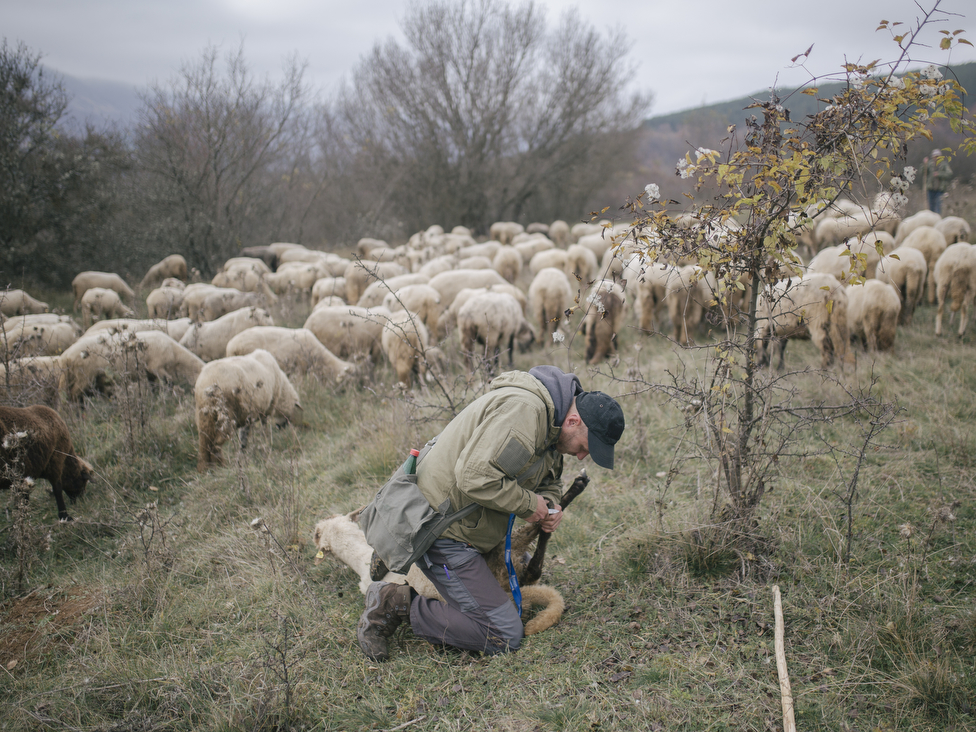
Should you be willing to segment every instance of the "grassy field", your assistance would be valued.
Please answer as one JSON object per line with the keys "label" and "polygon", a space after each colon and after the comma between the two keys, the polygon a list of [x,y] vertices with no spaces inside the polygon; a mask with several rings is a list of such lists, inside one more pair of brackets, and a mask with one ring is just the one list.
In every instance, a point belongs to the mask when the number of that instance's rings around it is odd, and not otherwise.
{"label": "grassy field", "polygon": [[[396,637],[388,664],[372,664],[358,650],[354,629],[363,604],[356,575],[332,558],[315,566],[311,532],[318,519],[361,507],[407,453],[442,428],[437,391],[405,393],[391,385],[392,373],[384,363],[357,384],[338,391],[312,380],[299,381],[305,426],[255,433],[246,456],[225,444],[226,467],[197,475],[192,393],[142,384],[140,399],[98,399],[62,408],[79,452],[97,467],[97,480],[70,510],[76,521],[60,525],[45,483],[35,488],[26,519],[19,518],[10,494],[0,496],[0,729],[15,730],[554,730],[781,730],[781,700],[774,650],[773,585],[782,589],[786,653],[799,730],[963,730],[976,728],[976,511],[974,507],[976,327],[961,339],[933,336],[934,307],[924,307],[899,334],[892,352],[825,375],[806,369],[820,360],[809,342],[790,343],[786,361],[798,403],[840,399],[875,380],[873,395],[898,405],[895,418],[866,449],[854,497],[846,499],[866,421],[858,412],[799,433],[795,448],[772,466],[749,548],[711,544],[715,473],[680,406],[646,384],[670,384],[671,375],[700,369],[706,352],[676,349],[663,338],[622,333],[619,364],[590,370],[582,361],[583,343],[516,356],[517,369],[545,362],[577,369],[586,387],[620,395],[628,421],[613,473],[575,460],[568,471],[586,467],[592,480],[553,538],[543,581],[561,590],[568,606],[560,624],[526,640],[518,653],[492,658],[434,648],[405,631]],[[851,561],[843,563],[848,511],[853,516]],[[449,378],[452,393],[463,402],[478,394]],[[30,541],[27,556],[18,556],[14,522]]]}

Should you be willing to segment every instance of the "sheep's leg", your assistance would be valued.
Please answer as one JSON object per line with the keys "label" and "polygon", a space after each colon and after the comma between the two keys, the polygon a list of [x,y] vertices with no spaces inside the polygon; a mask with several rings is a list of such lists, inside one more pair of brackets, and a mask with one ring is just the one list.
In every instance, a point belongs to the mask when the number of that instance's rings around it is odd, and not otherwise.
{"label": "sheep's leg", "polygon": [[63,490],[60,481],[55,482],[51,481],[52,491],[57,504],[59,521],[69,521],[73,520],[71,516],[67,512],[63,494]]}
{"label": "sheep's leg", "polygon": [[[548,541],[552,533],[541,531],[539,537],[534,554],[526,565],[521,582],[525,584],[533,584],[541,578],[543,564]],[[583,492],[590,481],[584,469],[576,478],[571,486],[561,498],[561,507],[564,511],[572,501]]]}
{"label": "sheep's leg", "polygon": [[944,288],[940,286],[938,296],[937,294],[938,305],[935,323],[935,336],[942,336],[942,323],[944,311],[945,297]]}

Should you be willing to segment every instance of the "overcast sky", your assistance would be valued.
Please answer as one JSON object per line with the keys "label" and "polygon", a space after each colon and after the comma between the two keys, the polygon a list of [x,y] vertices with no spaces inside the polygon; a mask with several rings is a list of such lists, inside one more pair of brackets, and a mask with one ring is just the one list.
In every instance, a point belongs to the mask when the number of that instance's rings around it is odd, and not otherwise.
{"label": "overcast sky", "polygon": [[[278,77],[284,59],[295,54],[308,62],[308,80],[319,91],[327,95],[377,40],[400,37],[399,22],[410,5],[404,0],[115,0],[0,0],[0,32],[9,42],[22,41],[43,56],[43,65],[76,77],[113,80],[143,86],[153,80],[168,81],[184,60],[195,60],[209,44],[233,51],[243,36],[246,59],[258,74]],[[895,47],[888,32],[875,30],[881,18],[914,24],[922,13],[913,0],[745,0],[740,2],[631,0],[540,0],[552,25],[569,8],[600,30],[621,27],[629,37],[631,61],[638,69],[633,85],[655,95],[651,115],[663,114],[739,97],[771,87],[778,77],[780,86],[798,86],[812,76],[835,72],[845,60],[893,59]],[[938,30],[962,30],[976,44],[974,0],[942,0],[939,8],[953,14],[924,36],[933,47],[916,51],[915,57],[945,64],[946,54],[938,50]],[[975,49],[962,45],[951,55],[952,64],[976,60]],[[814,45],[806,70],[789,68],[791,58]]]}

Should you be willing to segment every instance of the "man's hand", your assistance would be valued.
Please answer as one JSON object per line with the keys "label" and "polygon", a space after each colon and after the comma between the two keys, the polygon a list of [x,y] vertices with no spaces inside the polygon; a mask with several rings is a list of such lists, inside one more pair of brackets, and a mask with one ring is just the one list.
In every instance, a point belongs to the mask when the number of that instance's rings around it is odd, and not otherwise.
{"label": "man's hand", "polygon": [[562,511],[560,506],[555,507],[556,513],[550,513],[548,505],[543,497],[537,494],[537,507],[534,513],[525,520],[529,523],[533,523],[540,522],[540,527],[543,531],[550,532],[554,531],[562,519]]}

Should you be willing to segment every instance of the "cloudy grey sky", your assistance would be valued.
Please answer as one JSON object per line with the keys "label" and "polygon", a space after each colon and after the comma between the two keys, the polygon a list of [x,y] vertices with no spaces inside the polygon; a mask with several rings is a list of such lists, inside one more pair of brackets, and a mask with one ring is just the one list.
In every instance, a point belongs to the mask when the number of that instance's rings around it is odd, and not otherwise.
{"label": "cloudy grey sky", "polygon": [[[0,0],[0,33],[10,42],[22,41],[43,55],[44,65],[75,77],[114,80],[142,86],[153,80],[167,81],[185,60],[194,60],[210,44],[233,51],[243,37],[246,58],[257,73],[278,76],[284,59],[295,54],[308,62],[308,81],[323,94],[328,94],[377,40],[400,37],[398,23],[409,7],[408,0],[146,0]],[[621,27],[629,37],[631,62],[638,68],[632,84],[655,95],[651,114],[662,114],[735,98],[762,90],[772,85],[797,86],[812,76],[836,72],[845,60],[893,59],[895,48],[888,32],[875,30],[880,19],[913,23],[923,14],[913,0],[748,0],[733,3],[714,0],[536,0],[548,8],[548,18],[553,25],[564,11],[575,12],[600,30]],[[964,29],[976,44],[973,0],[942,0],[938,8],[951,13],[923,37],[932,47],[917,49],[916,58],[945,64],[947,55],[938,50],[938,29]],[[976,60],[975,49],[961,45],[950,58],[953,64]],[[791,58],[812,46],[806,69],[789,69]],[[934,0],[920,0],[922,7],[930,8]]]}

